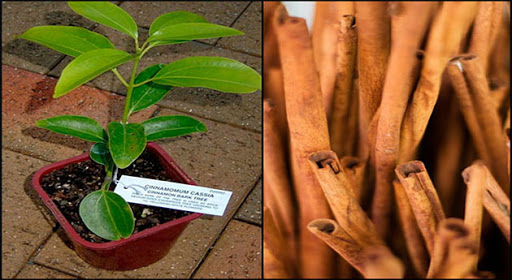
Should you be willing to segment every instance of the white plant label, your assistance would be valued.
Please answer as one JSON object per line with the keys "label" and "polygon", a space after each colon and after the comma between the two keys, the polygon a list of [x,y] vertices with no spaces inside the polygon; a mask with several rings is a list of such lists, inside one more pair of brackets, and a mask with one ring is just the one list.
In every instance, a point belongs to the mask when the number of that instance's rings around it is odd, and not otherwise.
{"label": "white plant label", "polygon": [[128,202],[172,209],[213,215],[222,216],[232,195],[232,191],[227,191],[179,183],[122,175],[114,191],[121,196]]}

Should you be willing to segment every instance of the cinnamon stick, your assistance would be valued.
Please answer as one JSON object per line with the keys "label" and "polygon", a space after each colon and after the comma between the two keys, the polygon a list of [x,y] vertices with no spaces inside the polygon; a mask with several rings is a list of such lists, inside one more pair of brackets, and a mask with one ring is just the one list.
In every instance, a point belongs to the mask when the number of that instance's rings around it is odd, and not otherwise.
{"label": "cinnamon stick", "polygon": [[[489,72],[488,73],[491,80],[496,80],[501,83],[510,85],[510,9],[510,5],[508,5],[508,8],[505,8],[505,12],[506,16],[503,16],[500,24],[498,30],[497,38],[495,39],[495,43],[490,55],[490,59],[489,64],[493,66],[488,68]],[[501,2],[506,5],[508,2]]]}
{"label": "cinnamon stick", "polygon": [[485,171],[482,167],[482,162],[478,161],[473,163],[470,167],[468,167],[462,172],[462,176],[467,187],[465,206],[464,223],[469,228],[469,234],[468,238],[474,242],[476,254],[472,260],[473,269],[475,272],[477,268],[480,243],[480,238],[482,229],[483,211],[483,204],[484,188],[486,177]]}
{"label": "cinnamon stick", "polygon": [[339,160],[341,167],[345,172],[348,179],[353,187],[354,197],[359,203],[361,200],[362,194],[364,190],[364,183],[365,167],[366,163],[354,157],[344,157]]}
{"label": "cinnamon stick", "polygon": [[359,86],[359,116],[360,126],[359,130],[360,140],[363,144],[360,147],[360,157],[364,159],[368,157],[369,152],[367,132],[371,121],[380,104],[390,47],[390,18],[388,12],[388,1],[378,1],[362,2],[356,1],[355,6],[357,22],[357,50]]}
{"label": "cinnamon stick", "polygon": [[321,151],[309,154],[309,164],[319,182],[336,220],[345,231],[359,244],[366,246],[370,246],[383,244],[373,224],[366,214],[361,208],[354,195],[354,189],[344,170],[342,169],[337,157],[333,151]]}
{"label": "cinnamon stick", "polygon": [[270,99],[274,105],[275,110],[276,126],[276,133],[280,134],[284,141],[288,132],[288,128],[286,118],[285,98],[284,94],[283,75],[281,67],[272,67],[265,70],[266,73],[264,83],[264,88],[265,94],[264,98]]}
{"label": "cinnamon stick", "polygon": [[297,216],[294,210],[296,207],[294,196],[290,182],[288,178],[288,174],[285,155],[283,147],[285,146],[282,136],[278,129],[275,108],[269,100],[264,100],[264,108],[263,145],[263,151],[265,160],[263,168],[264,172],[264,183],[265,203],[272,211],[275,218],[275,222],[290,250],[296,250],[296,224]]}
{"label": "cinnamon stick", "polygon": [[414,73],[418,61],[416,55],[417,50],[420,46],[430,20],[431,10],[433,6],[433,2],[396,2],[391,4],[395,12],[391,17],[391,37],[392,45],[384,83],[376,136],[375,155],[377,168],[375,192],[372,207],[372,219],[375,223],[379,232],[382,236],[386,235],[389,222],[389,215],[392,203],[392,195],[391,191],[393,178],[393,170],[397,163],[400,137],[400,128],[410,94],[416,80]]}
{"label": "cinnamon stick", "polygon": [[410,102],[406,110],[402,124],[400,140],[400,150],[399,162],[405,162],[413,158],[417,148],[422,138],[438,97],[441,81],[442,74],[447,63],[457,50],[463,37],[467,32],[475,16],[478,6],[478,2],[443,2],[440,10],[434,19],[429,34],[425,54],[422,64],[420,79]]}
{"label": "cinnamon stick", "polygon": [[485,190],[483,192],[483,206],[490,215],[492,219],[497,225],[509,243],[510,243],[510,200],[496,181],[485,165],[480,162],[475,162],[467,172],[466,175],[472,178],[477,178],[482,181],[482,186]]}
{"label": "cinnamon stick", "polygon": [[286,248],[284,240],[278,228],[275,223],[270,209],[264,206],[264,236],[263,240],[264,254],[264,278],[277,278],[281,279],[286,278],[293,278],[296,276],[290,271],[291,265],[290,258],[288,258],[290,251]]}
{"label": "cinnamon stick", "polygon": [[441,222],[436,233],[434,250],[432,254],[427,278],[463,278],[472,275],[473,270],[472,261],[476,255],[475,244],[469,237],[470,231],[461,219],[449,218]]}
{"label": "cinnamon stick", "polygon": [[[355,235],[350,235],[346,229],[341,227],[336,221],[328,219],[318,219],[313,221],[308,225],[308,229],[332,248],[366,278],[374,277],[378,276],[391,278],[395,276],[403,277],[403,266],[400,261],[396,258],[386,246],[380,245],[359,244],[353,237]],[[390,265],[394,268],[390,272]]]}
{"label": "cinnamon stick", "polygon": [[334,86],[336,74],[337,41],[337,35],[339,27],[339,22],[343,15],[354,13],[353,2],[349,1],[338,2],[330,1],[317,1],[315,9],[314,20],[312,28],[312,41],[315,63],[319,72],[320,81],[323,97],[323,101],[327,117],[331,115]]}
{"label": "cinnamon stick", "polygon": [[[506,152],[507,148],[504,140],[506,138],[504,134],[499,116],[490,95],[489,88],[479,58],[471,55],[467,55],[454,58],[450,63],[448,68],[450,76],[454,81],[454,85],[458,95],[469,95],[472,105],[472,113],[477,122],[478,130],[474,128],[470,129],[473,139],[480,138],[479,142],[483,142],[483,147],[478,148],[479,154],[486,164],[490,166],[493,174],[497,179],[500,185],[505,188],[505,192],[509,194],[509,181],[506,167],[507,163],[507,159],[503,156]],[[457,91],[463,86],[455,86],[455,83],[460,84],[462,79],[466,82],[467,91]],[[467,120],[467,111],[464,115]],[[484,148],[486,151],[480,151]],[[475,126],[475,124],[470,125]]]}
{"label": "cinnamon stick", "polygon": [[308,224],[308,229],[322,242],[324,242],[341,256],[357,270],[361,273],[364,274],[363,260],[361,255],[363,249],[344,229],[340,227],[336,221],[329,219],[317,219]]}
{"label": "cinnamon stick", "polygon": [[404,234],[408,252],[412,262],[417,277],[421,278],[426,276],[428,264],[427,257],[427,253],[424,242],[415,217],[408,198],[403,186],[399,181],[394,181],[393,184],[394,188],[395,200],[397,204],[401,227]]}
{"label": "cinnamon stick", "polygon": [[481,159],[485,162],[489,163],[490,161],[489,154],[487,153],[485,141],[481,132],[475,112],[474,104],[471,98],[470,90],[462,73],[459,68],[460,64],[455,60],[452,64],[448,65],[447,70],[457,97],[460,108],[467,126],[472,138],[476,151]]}
{"label": "cinnamon stick", "polygon": [[363,251],[363,257],[364,261],[363,264],[365,268],[365,277],[368,278],[393,279],[403,278],[405,270],[403,263],[397,257],[393,255],[387,247],[383,246],[377,246],[368,248]]}
{"label": "cinnamon stick", "polygon": [[309,278],[319,277],[327,278],[332,276],[334,272],[334,256],[332,250],[321,241],[313,237],[312,233],[306,230],[307,224],[316,218],[328,218],[332,215],[324,195],[307,161],[307,156],[312,152],[320,150],[326,150],[330,148],[327,123],[318,76],[314,62],[310,37],[304,19],[288,16],[284,7],[280,5],[275,12],[273,24],[276,29],[283,73],[285,96],[286,112],[289,130],[291,157],[291,170],[299,207],[299,265],[302,277]]}
{"label": "cinnamon stick", "polygon": [[487,73],[491,51],[493,49],[502,19],[505,5],[503,1],[491,2],[484,1],[484,2],[479,3],[478,11],[475,18],[469,50],[469,52],[479,57],[484,73]]}
{"label": "cinnamon stick", "polygon": [[337,35],[337,48],[336,67],[332,107],[332,112],[329,121],[329,126],[330,138],[332,150],[336,152],[339,157],[352,154],[352,148],[347,142],[354,138],[349,136],[350,131],[350,119],[351,115],[350,112],[353,96],[353,75],[355,62],[356,48],[356,41],[355,18],[351,15],[346,15],[341,18]]}
{"label": "cinnamon stick", "polygon": [[406,192],[420,230],[423,236],[428,252],[432,254],[434,243],[434,238],[437,226],[439,222],[445,219],[445,215],[435,189],[432,183],[425,167],[421,161],[413,161],[398,165],[395,170],[396,174],[404,188]]}

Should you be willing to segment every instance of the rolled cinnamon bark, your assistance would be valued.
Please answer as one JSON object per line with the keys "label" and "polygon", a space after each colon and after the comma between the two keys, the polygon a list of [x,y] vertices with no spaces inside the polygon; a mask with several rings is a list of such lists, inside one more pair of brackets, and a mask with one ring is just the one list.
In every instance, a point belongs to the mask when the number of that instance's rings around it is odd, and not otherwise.
{"label": "rolled cinnamon bark", "polygon": [[482,181],[482,186],[485,190],[483,192],[483,206],[490,215],[492,219],[497,225],[509,243],[510,243],[510,200],[506,194],[503,191],[485,165],[480,162],[477,162],[471,166],[465,174],[471,178],[475,178],[475,180]]}
{"label": "rolled cinnamon bark", "polygon": [[491,51],[494,46],[502,19],[505,5],[503,1],[489,2],[485,1],[478,4],[479,5],[478,11],[475,18],[470,45],[468,52],[474,54],[480,58],[480,62],[485,73],[487,73]]}
{"label": "rolled cinnamon bark", "polygon": [[286,161],[283,136],[279,131],[277,125],[275,109],[269,99],[264,101],[263,151],[264,155],[264,181],[265,205],[269,207],[274,215],[277,227],[281,232],[286,243],[287,243],[289,250],[296,250],[296,229],[297,227],[296,222],[298,218],[294,210],[296,209],[295,195],[293,192],[292,187],[288,178],[288,169]]}
{"label": "rolled cinnamon bark", "polygon": [[410,203],[420,230],[423,236],[428,252],[432,254],[434,243],[434,238],[437,226],[439,222],[445,219],[445,215],[436,192],[425,167],[421,161],[413,161],[398,165],[395,171],[408,196]]}
{"label": "rolled cinnamon bark", "polygon": [[295,278],[296,276],[292,271],[292,267],[289,256],[290,250],[286,248],[284,240],[280,232],[275,223],[270,209],[264,206],[264,237],[263,241],[264,249],[264,267],[263,265],[264,273],[263,277],[267,279],[272,278],[277,278],[281,279],[286,278]]}
{"label": "rolled cinnamon bark", "polygon": [[353,92],[353,75],[355,63],[356,47],[356,41],[355,18],[351,15],[344,15],[341,19],[337,35],[337,53],[335,69],[336,76],[335,77],[332,107],[332,112],[329,121],[329,127],[330,139],[332,150],[336,152],[339,157],[352,154],[353,147],[346,144],[353,139],[349,135],[351,127],[350,113],[351,105],[354,97]]}
{"label": "rolled cinnamon bark", "polygon": [[478,6],[478,2],[443,2],[440,10],[433,21],[429,34],[424,58],[422,62],[421,77],[411,100],[406,110],[402,124],[400,140],[400,151],[399,162],[405,162],[412,159],[422,138],[438,97],[441,81],[442,74],[448,62],[458,49],[461,41],[463,37],[467,32],[475,16]]}
{"label": "rolled cinnamon bark", "polygon": [[470,231],[461,219],[449,218],[441,222],[436,233],[434,250],[432,254],[427,278],[464,278],[473,274],[473,270],[472,261],[476,255],[475,244],[469,237]]}
{"label": "rolled cinnamon bark", "polygon": [[375,223],[378,231],[382,236],[386,236],[389,223],[389,216],[392,203],[392,182],[394,177],[393,170],[397,163],[399,148],[400,128],[410,94],[417,78],[415,72],[418,62],[416,54],[425,34],[434,6],[433,2],[396,2],[391,4],[396,12],[391,17],[391,37],[392,45],[383,88],[382,99],[380,106],[380,116],[378,122],[375,147],[375,155],[377,168],[375,193],[372,208],[372,219]]}
{"label": "rolled cinnamon bark", "polygon": [[331,112],[335,79],[336,75],[337,39],[337,35],[339,27],[339,22],[343,15],[354,14],[353,2],[349,1],[338,2],[332,1],[316,1],[314,19],[312,30],[312,41],[314,58],[319,72],[320,81],[323,97],[323,101],[327,117],[330,116]]}
{"label": "rolled cinnamon bark", "polygon": [[284,142],[287,138],[288,128],[286,117],[285,98],[284,94],[283,75],[281,67],[272,67],[265,70],[265,76],[264,85],[265,97],[263,98],[268,98],[272,101],[275,113],[276,123],[276,133],[280,134]]}
{"label": "rolled cinnamon bark", "polygon": [[361,145],[359,154],[362,159],[367,159],[369,152],[367,132],[371,121],[380,104],[390,47],[390,17],[388,13],[388,1],[376,1],[362,2],[356,1],[355,6],[357,22],[357,50],[359,86],[359,117],[360,127],[359,132]]}
{"label": "rolled cinnamon bark", "polygon": [[291,155],[291,170],[299,207],[299,244],[300,251],[299,258],[300,276],[306,278],[328,278],[334,275],[334,256],[332,250],[306,230],[307,224],[316,218],[330,218],[332,214],[322,191],[307,161],[307,157],[310,153],[330,148],[327,123],[317,71],[314,63],[310,37],[304,19],[288,16],[283,6],[279,6],[276,10],[273,23],[276,29],[283,73],[286,109],[289,131]]}
{"label": "rolled cinnamon bark", "polygon": [[[505,188],[505,192],[509,193],[510,188],[507,170],[507,159],[503,156],[507,150],[505,142],[506,137],[503,132],[501,122],[493,101],[490,95],[489,87],[479,59],[472,55],[467,55],[455,58],[451,61],[448,69],[458,96],[464,96],[468,103],[472,104],[467,111],[463,111],[464,116],[468,124],[472,137],[475,141],[479,154],[487,165],[491,167],[492,172],[501,186]],[[464,80],[467,90],[461,90],[462,84]],[[479,129],[474,128],[475,126]]]}
{"label": "rolled cinnamon bark", "polygon": [[[360,244],[349,234],[347,229],[341,227],[336,221],[328,219],[318,219],[313,221],[308,225],[308,229],[319,238],[333,249],[357,270],[366,278],[375,277],[379,276],[384,278],[389,277],[391,278],[395,276],[403,277],[403,266],[400,261],[396,258],[386,246],[382,245],[368,245],[370,243]],[[379,255],[374,258],[371,256],[375,254]],[[393,271],[389,270],[390,266],[393,267]],[[385,260],[387,257],[389,261]]]}
{"label": "rolled cinnamon bark", "polygon": [[364,180],[365,168],[366,163],[361,161],[357,158],[353,157],[344,157],[339,160],[340,164],[342,168],[345,172],[348,179],[353,187],[354,196],[356,200],[360,203],[362,195],[363,189]]}
{"label": "rolled cinnamon bark", "polygon": [[383,240],[379,236],[373,224],[366,214],[361,208],[354,195],[354,189],[344,170],[341,167],[336,155],[333,151],[320,151],[309,155],[309,163],[328,201],[336,220],[345,231],[359,244],[365,246],[384,245]]}
{"label": "rolled cinnamon bark", "polygon": [[377,246],[373,247],[369,247],[363,251],[363,264],[365,268],[365,278],[390,279],[394,279],[403,278],[405,270],[405,268],[401,260],[396,257],[391,253],[387,247],[383,246]]}
{"label": "rolled cinnamon bark", "polygon": [[[491,80],[496,80],[502,83],[510,85],[510,31],[510,5],[508,5],[508,8],[505,8],[505,16],[502,17],[502,20],[499,26],[494,46],[491,52],[489,64],[493,66],[488,68],[489,72],[487,73]],[[504,5],[508,4],[505,0]]]}
{"label": "rolled cinnamon bark", "polygon": [[336,221],[329,219],[317,219],[308,224],[308,229],[319,238],[321,242],[324,242],[334,250],[356,269],[361,273],[364,273],[363,262],[361,254],[363,249],[344,229],[340,227]]}
{"label": "rolled cinnamon bark", "polygon": [[482,162],[478,161],[473,163],[470,167],[468,167],[462,172],[462,176],[467,187],[464,217],[464,224],[469,228],[469,234],[468,238],[475,244],[475,249],[476,253],[471,261],[473,270],[477,271],[478,258],[480,247],[480,241],[482,229],[483,211],[483,200],[486,175],[482,167]]}
{"label": "rolled cinnamon bark", "polygon": [[462,73],[459,68],[460,64],[455,60],[453,64],[448,65],[447,70],[457,97],[459,106],[471,135],[477,152],[480,158],[485,162],[490,162],[489,154],[487,152],[485,142],[478,123],[473,102],[471,98],[470,90]]}
{"label": "rolled cinnamon bark", "polygon": [[427,256],[428,256],[422,236],[408,198],[403,186],[399,181],[394,181],[393,184],[394,188],[395,200],[397,204],[401,227],[404,234],[408,252],[414,268],[417,277],[422,278],[426,276],[428,264]]}

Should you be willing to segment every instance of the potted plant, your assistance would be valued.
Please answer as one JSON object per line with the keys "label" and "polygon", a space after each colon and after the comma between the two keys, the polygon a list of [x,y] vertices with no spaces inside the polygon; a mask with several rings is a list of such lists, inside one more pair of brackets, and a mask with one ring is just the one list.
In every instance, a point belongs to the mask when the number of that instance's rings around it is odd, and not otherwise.
{"label": "potted plant", "polygon": [[[58,98],[107,71],[112,71],[127,89],[122,120],[110,122],[105,130],[97,121],[87,117],[72,115],[57,116],[37,121],[36,126],[55,132],[74,136],[94,143],[89,152],[83,155],[49,165],[36,172],[33,178],[34,187],[61,225],[72,242],[75,250],[82,259],[98,267],[117,270],[129,270],[155,262],[164,256],[188,223],[202,214],[192,213],[133,234],[135,221],[132,207],[119,195],[111,191],[119,173],[128,172],[140,161],[158,162],[169,180],[190,184],[196,184],[176,164],[163,149],[150,141],[207,131],[205,125],[189,116],[164,116],[154,117],[140,123],[128,122],[131,114],[154,105],[166,96],[173,87],[203,87],[230,93],[249,93],[261,89],[261,77],[255,70],[237,61],[220,57],[190,57],[165,64],[153,65],[137,73],[139,61],[151,49],[158,46],[186,43],[193,40],[240,35],[244,33],[235,29],[210,23],[200,15],[183,11],[172,12],[161,15],[154,20],[150,27],[148,39],[140,45],[138,37],[137,25],[131,16],[121,8],[109,2],[67,2],[71,9],[88,19],[125,33],[136,41],[133,54],[119,50],[104,36],[81,27],[65,26],[40,26],[29,29],[18,37],[35,42],[76,58],[64,68],[57,83],[53,97]],[[93,162],[103,166],[101,184],[99,190],[92,190],[82,186],[79,190],[89,193],[77,195],[80,199],[78,208],[64,196],[61,190],[50,195],[41,184],[46,183],[54,188],[58,177],[72,169],[79,169],[78,175],[72,174],[72,178],[81,177]],[[133,62],[132,74],[125,80],[115,67]],[[76,229],[91,232],[98,236],[91,240],[85,240]],[[68,205],[76,213],[62,213]],[[151,210],[145,208],[141,216],[150,215]],[[71,216],[77,217],[78,221],[69,222]],[[69,190],[75,187],[64,183]],[[148,158],[142,157],[144,151]]]}

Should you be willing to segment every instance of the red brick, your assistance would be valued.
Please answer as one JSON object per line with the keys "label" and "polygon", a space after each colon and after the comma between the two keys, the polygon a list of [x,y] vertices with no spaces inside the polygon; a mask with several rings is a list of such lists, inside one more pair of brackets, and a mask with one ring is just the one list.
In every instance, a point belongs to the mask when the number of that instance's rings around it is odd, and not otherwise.
{"label": "red brick", "polygon": [[199,279],[208,278],[238,279],[247,278],[254,279],[262,277],[261,271],[261,228],[253,225],[233,220],[229,224],[202,265],[195,274],[194,277]]}
{"label": "red brick", "polygon": [[2,149],[2,278],[13,278],[21,269],[30,257],[52,232],[52,227],[56,224],[51,220],[47,220],[40,210],[41,202],[34,194],[31,184],[31,174],[48,163],[4,149]]}

